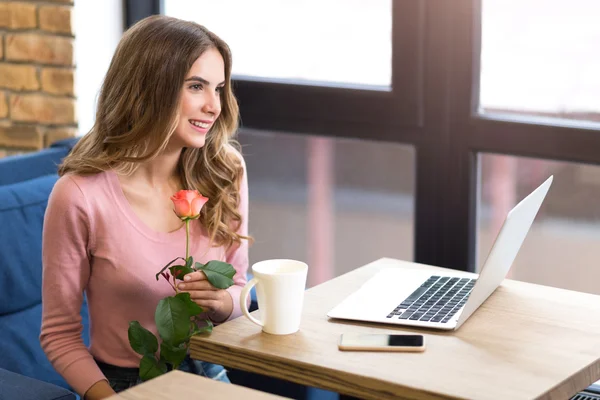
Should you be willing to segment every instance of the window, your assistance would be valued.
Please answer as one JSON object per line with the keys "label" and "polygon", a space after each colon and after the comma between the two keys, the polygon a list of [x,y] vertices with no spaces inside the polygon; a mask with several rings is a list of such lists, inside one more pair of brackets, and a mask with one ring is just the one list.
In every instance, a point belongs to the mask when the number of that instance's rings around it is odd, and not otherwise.
{"label": "window", "polygon": [[292,258],[305,261],[309,264],[308,285],[312,286],[347,272],[384,256],[407,260],[413,260],[414,192],[414,149],[410,146],[314,136],[294,135],[244,129],[238,134],[248,169],[250,204],[249,230],[255,241],[250,250],[251,263],[261,260],[275,258]]}
{"label": "window", "polygon": [[485,153],[480,156],[482,172],[478,225],[478,268],[482,266],[496,236],[508,211],[540,184],[550,175],[554,175],[553,183],[522,247],[508,276],[513,279],[591,293],[600,294],[600,271],[597,267],[597,261],[600,256],[600,211],[597,200],[600,195],[600,166]]}
{"label": "window", "polygon": [[[102,83],[115,50],[123,32],[123,5],[121,0],[107,0],[99,2],[74,2],[74,20],[76,35],[74,43],[75,49],[75,89],[77,100],[78,135],[85,135],[93,126],[95,121],[97,101]],[[101,36],[97,33],[101,31]]]}
{"label": "window", "polygon": [[600,14],[600,2],[592,0],[482,0],[482,37],[480,111],[484,113],[508,113],[600,122],[600,60],[600,55],[597,50],[600,39],[600,25],[597,21]]}
{"label": "window", "polygon": [[233,74],[240,76],[318,85],[368,85],[387,89],[391,84],[391,0],[306,0],[302,1],[272,0],[251,1],[239,0],[165,0],[164,13],[178,18],[194,20],[221,36],[230,46],[234,55]]}

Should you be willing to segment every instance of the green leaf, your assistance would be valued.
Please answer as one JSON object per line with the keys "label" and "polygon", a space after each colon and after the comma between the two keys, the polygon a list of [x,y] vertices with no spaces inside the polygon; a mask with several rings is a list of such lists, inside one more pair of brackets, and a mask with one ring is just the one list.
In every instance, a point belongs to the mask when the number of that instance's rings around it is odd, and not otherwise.
{"label": "green leaf", "polygon": [[186,261],[185,267],[186,265],[186,267],[191,269],[194,261],[193,262],[193,257],[191,256],[190,255]]}
{"label": "green leaf", "polygon": [[194,269],[197,270],[201,270],[204,266],[206,264],[204,264],[197,262],[196,261]]}
{"label": "green leaf", "polygon": [[213,260],[204,265],[203,270],[208,270],[216,272],[228,277],[228,278],[232,279],[235,275],[236,271],[231,264],[221,261]]}
{"label": "green leaf", "polygon": [[187,292],[181,292],[174,296],[180,299],[181,299],[186,306],[188,313],[190,317],[197,315],[203,312],[203,309],[192,300],[189,293]]}
{"label": "green leaf", "polygon": [[178,279],[182,280],[185,275],[189,273],[194,272],[194,269],[191,268],[183,265],[176,265],[178,266],[173,266],[169,268],[170,271],[172,275],[173,276]]}
{"label": "green leaf", "polygon": [[151,355],[155,354],[158,350],[158,343],[157,339],[153,333],[141,326],[141,324],[137,321],[130,321],[128,331],[128,336],[130,344],[133,350],[137,353],[141,355]]}
{"label": "green leaf", "polygon": [[189,322],[190,316],[188,311],[188,307],[181,298],[169,296],[160,301],[156,309],[155,316],[155,320],[160,337],[164,340],[174,345],[177,345],[185,341],[188,335]]}
{"label": "green leaf", "polygon": [[155,357],[148,355],[144,355],[140,362],[139,374],[140,378],[144,381],[154,378],[163,374],[167,372],[167,367],[165,363],[157,361]]}
{"label": "green leaf", "polygon": [[236,272],[232,265],[228,263],[220,261],[213,260],[202,266],[198,266],[199,263],[196,263],[196,268],[204,272],[207,277],[208,281],[215,287],[221,289],[226,289],[234,284],[233,279],[232,279]]}
{"label": "green leaf", "polygon": [[186,261],[183,257],[177,257],[171,261],[156,274],[156,279],[158,282],[160,274],[166,270],[169,266],[179,259]]}
{"label": "green leaf", "polygon": [[161,359],[169,363],[173,366],[173,369],[177,369],[182,362],[185,358],[187,354],[187,348],[183,343],[178,346],[174,346],[167,342],[163,341],[161,344],[160,355]]}

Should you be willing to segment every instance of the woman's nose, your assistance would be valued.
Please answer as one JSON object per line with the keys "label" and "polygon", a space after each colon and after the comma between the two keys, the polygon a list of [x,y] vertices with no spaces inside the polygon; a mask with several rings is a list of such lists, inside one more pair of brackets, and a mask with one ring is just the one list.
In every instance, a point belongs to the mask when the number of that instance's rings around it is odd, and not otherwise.
{"label": "woman's nose", "polygon": [[203,111],[209,113],[216,114],[220,113],[221,106],[220,99],[219,95],[216,93],[207,93],[204,104],[203,109]]}

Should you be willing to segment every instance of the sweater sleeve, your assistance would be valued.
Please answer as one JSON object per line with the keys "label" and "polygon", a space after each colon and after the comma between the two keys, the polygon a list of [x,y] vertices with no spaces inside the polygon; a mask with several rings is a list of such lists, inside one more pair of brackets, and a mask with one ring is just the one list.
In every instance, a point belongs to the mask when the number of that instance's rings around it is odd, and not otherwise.
{"label": "sweater sleeve", "polygon": [[[227,289],[232,297],[233,303],[233,310],[230,316],[224,322],[238,317],[242,315],[240,304],[240,295],[243,288],[247,282],[247,273],[249,265],[248,248],[248,240],[242,240],[240,244],[233,245],[226,254],[226,261],[233,266],[236,271],[233,279],[235,284]],[[240,186],[240,201],[238,206],[238,210],[241,216],[242,220],[237,232],[241,235],[248,236],[248,218],[249,208],[247,171],[244,159],[239,154],[243,170],[243,174]]]}
{"label": "sweater sleeve", "polygon": [[92,228],[85,198],[80,188],[71,176],[62,176],[54,187],[50,196],[44,219],[42,246],[43,277],[42,282],[42,322],[40,340],[42,347],[53,366],[76,392],[83,396],[88,389],[98,381],[106,379],[85,345],[81,336],[83,327],[80,312],[83,300],[83,293],[86,288],[90,275],[90,264],[89,257],[93,238],[91,234]]}

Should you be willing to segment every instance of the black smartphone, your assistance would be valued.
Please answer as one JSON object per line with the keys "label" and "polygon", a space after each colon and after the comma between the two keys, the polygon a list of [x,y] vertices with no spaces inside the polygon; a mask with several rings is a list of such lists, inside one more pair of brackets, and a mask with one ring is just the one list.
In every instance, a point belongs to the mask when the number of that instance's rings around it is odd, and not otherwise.
{"label": "black smartphone", "polygon": [[341,335],[338,348],[344,351],[386,351],[409,352],[421,352],[425,350],[425,339],[423,335],[417,334],[350,334],[346,333]]}

